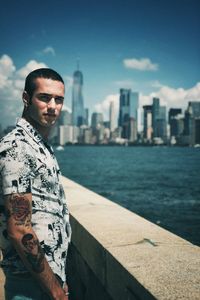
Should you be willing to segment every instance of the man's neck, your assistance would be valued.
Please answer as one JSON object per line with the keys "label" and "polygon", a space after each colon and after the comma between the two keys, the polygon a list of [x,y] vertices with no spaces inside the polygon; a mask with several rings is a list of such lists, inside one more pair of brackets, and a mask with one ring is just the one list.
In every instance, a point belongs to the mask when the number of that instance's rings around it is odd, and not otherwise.
{"label": "man's neck", "polygon": [[51,130],[51,128],[46,127],[42,126],[38,123],[36,122],[31,118],[25,114],[23,112],[22,118],[23,118],[34,127],[43,138],[43,139],[47,141]]}

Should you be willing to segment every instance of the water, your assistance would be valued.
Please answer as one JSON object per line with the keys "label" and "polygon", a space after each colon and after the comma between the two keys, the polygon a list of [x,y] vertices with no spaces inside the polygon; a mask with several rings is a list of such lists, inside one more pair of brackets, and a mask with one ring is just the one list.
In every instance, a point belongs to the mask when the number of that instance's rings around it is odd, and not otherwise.
{"label": "water", "polygon": [[67,146],[64,151],[56,151],[56,155],[62,171],[63,175],[98,193],[145,218],[163,227],[193,243],[200,246],[200,186],[199,182],[200,174],[200,148],[156,147],[115,147],[103,146],[99,147],[91,146]]}

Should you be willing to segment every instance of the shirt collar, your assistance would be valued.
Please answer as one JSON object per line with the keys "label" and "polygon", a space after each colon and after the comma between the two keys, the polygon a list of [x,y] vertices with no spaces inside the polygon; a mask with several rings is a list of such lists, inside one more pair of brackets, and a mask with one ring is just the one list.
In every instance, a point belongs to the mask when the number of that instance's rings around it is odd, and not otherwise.
{"label": "shirt collar", "polygon": [[23,118],[19,118],[17,121],[16,125],[24,129],[29,136],[38,143],[38,142],[42,141],[44,142],[43,138],[42,137],[38,131],[28,122]]}

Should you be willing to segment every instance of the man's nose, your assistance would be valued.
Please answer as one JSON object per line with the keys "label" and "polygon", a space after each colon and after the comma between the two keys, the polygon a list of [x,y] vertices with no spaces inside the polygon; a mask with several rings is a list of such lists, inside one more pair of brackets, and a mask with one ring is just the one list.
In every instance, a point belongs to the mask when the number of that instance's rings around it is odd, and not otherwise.
{"label": "man's nose", "polygon": [[56,105],[56,102],[54,97],[52,97],[50,101],[48,103],[48,108],[55,109]]}

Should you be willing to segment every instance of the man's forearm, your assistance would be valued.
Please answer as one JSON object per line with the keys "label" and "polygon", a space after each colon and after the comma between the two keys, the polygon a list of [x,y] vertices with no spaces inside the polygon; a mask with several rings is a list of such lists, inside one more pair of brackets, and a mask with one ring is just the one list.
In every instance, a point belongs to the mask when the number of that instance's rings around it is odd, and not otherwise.
{"label": "man's forearm", "polygon": [[32,194],[12,194],[6,197],[7,224],[8,234],[15,248],[25,265],[27,269],[34,277],[40,285],[49,295],[53,299],[59,300],[68,299],[65,294],[64,290],[60,285],[48,263],[46,259],[36,234],[33,229],[31,223],[31,210]]}
{"label": "man's forearm", "polygon": [[53,299],[67,299],[63,289],[60,285],[48,263],[44,255],[43,251],[41,247],[38,239],[33,230],[31,230],[26,233],[22,235],[18,233],[18,237],[12,236],[11,238],[13,245],[17,251],[25,265],[27,269],[38,282],[44,291]]}

